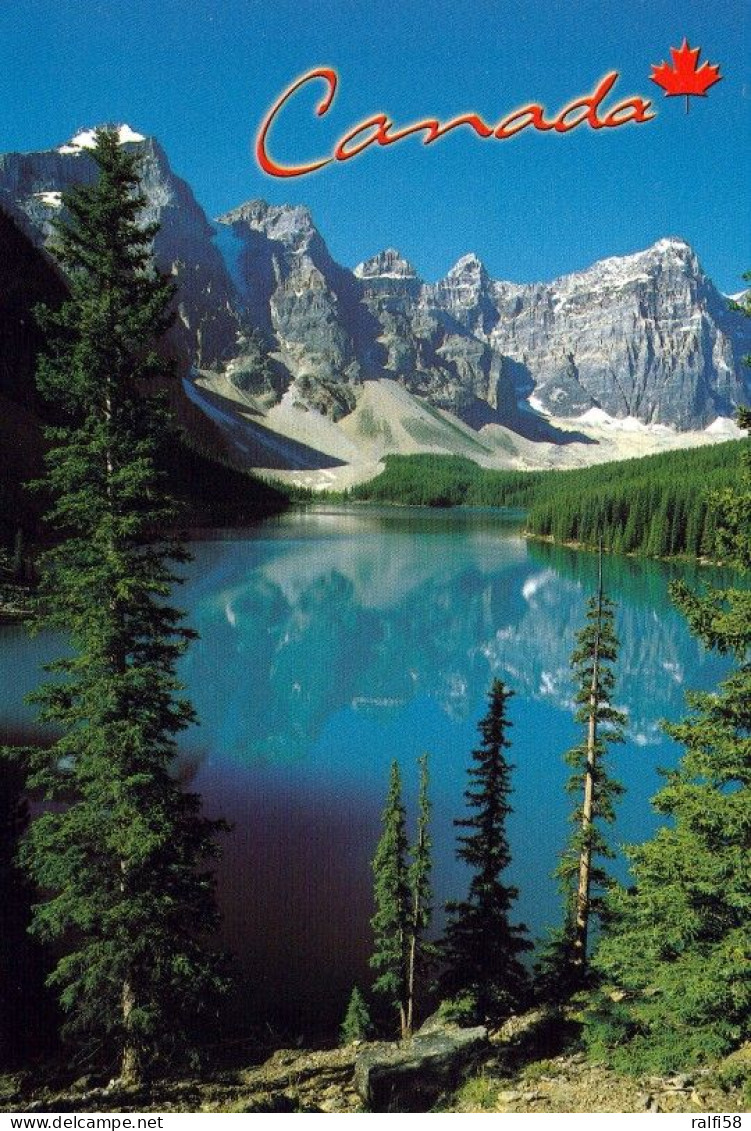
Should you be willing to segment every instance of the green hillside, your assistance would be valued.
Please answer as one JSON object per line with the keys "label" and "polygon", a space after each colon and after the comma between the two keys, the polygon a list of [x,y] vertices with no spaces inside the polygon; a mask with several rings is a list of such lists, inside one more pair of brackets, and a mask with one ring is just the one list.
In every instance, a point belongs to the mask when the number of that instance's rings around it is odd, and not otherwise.
{"label": "green hillside", "polygon": [[417,455],[390,455],[385,458],[386,469],[375,478],[352,488],[349,498],[411,505],[444,507],[460,505],[475,506],[503,506],[528,507],[534,499],[537,486],[550,473],[538,472],[510,472],[485,470],[466,457],[458,456],[421,454]]}

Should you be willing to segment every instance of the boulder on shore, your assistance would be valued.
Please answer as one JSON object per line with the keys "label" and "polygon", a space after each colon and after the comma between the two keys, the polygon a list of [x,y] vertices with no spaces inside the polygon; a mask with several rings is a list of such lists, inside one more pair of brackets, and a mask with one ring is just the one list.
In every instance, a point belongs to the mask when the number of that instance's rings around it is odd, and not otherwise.
{"label": "boulder on shore", "polygon": [[434,1027],[428,1032],[418,1032],[412,1039],[399,1043],[382,1043],[369,1046],[356,1056],[354,1080],[355,1089],[369,1111],[376,1112],[425,1112],[431,1108],[442,1093],[455,1089],[462,1081],[468,1070],[490,1052],[487,1030],[483,1027],[465,1028],[446,1024],[443,1028]]}

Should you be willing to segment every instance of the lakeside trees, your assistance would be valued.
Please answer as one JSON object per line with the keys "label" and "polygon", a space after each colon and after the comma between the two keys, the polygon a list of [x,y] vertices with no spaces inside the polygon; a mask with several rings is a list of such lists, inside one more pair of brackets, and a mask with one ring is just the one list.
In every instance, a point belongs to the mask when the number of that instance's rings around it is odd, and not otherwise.
{"label": "lakeside trees", "polygon": [[364,998],[359,988],[355,986],[352,991],[340,1032],[341,1043],[345,1045],[353,1042],[367,1039],[371,1029],[371,1017]]}
{"label": "lakeside trees", "polygon": [[578,686],[574,699],[577,705],[576,719],[585,729],[584,740],[567,754],[567,761],[573,771],[568,783],[569,792],[578,792],[582,799],[572,815],[575,829],[557,872],[564,885],[572,884],[571,929],[571,964],[580,981],[586,967],[590,917],[599,908],[599,896],[608,886],[608,874],[594,862],[596,858],[612,858],[614,853],[598,827],[602,822],[612,823],[615,818],[613,802],[623,789],[608,773],[605,763],[608,744],[622,741],[626,715],[613,706],[615,679],[613,668],[618,652],[618,642],[614,627],[614,605],[603,593],[602,554],[600,550],[597,593],[588,603],[585,626],[577,635],[577,645],[571,657],[572,670]]}
{"label": "lakeside trees", "polygon": [[406,819],[402,798],[401,776],[398,763],[394,761],[391,766],[388,793],[382,817],[382,832],[373,861],[374,893],[375,912],[371,921],[374,943],[370,964],[377,973],[372,989],[398,1014],[401,1037],[407,1036],[407,1013],[409,900]]}
{"label": "lakeside trees", "polygon": [[[610,987],[589,1020],[590,1043],[599,1051],[605,1050],[617,1065],[631,1069],[675,1070],[727,1052],[751,1036],[751,652],[751,589],[738,585],[693,592],[683,582],[672,586],[672,597],[705,647],[733,656],[736,666],[712,693],[688,693],[689,716],[665,730],[686,749],[676,770],[665,774],[665,782],[652,804],[669,822],[649,841],[629,851],[635,886],[617,889],[610,902],[612,920],[596,955],[596,966]],[[737,487],[715,495],[719,552],[746,577],[751,569],[751,455],[744,453]],[[751,426],[751,412],[740,412],[741,425]]]}
{"label": "lakeside trees", "polygon": [[396,760],[391,765],[388,794],[382,817],[382,832],[373,861],[375,913],[371,921],[375,943],[369,964],[379,973],[372,988],[376,994],[398,1013],[401,1039],[411,1036],[414,1025],[416,1000],[420,989],[419,978],[425,971],[425,957],[433,948],[424,940],[432,915],[430,816],[428,757],[425,753],[418,760],[419,782],[416,840],[412,846],[408,846],[405,811],[402,799],[401,775]]}
{"label": "lakeside trees", "polygon": [[708,497],[712,490],[727,489],[732,481],[739,451],[749,448],[748,439],[689,450],[683,450],[578,469],[522,472],[486,470],[465,457],[433,455],[387,456],[385,470],[373,480],[351,489],[352,498],[444,507],[460,505],[525,508],[525,526],[529,533],[561,543],[571,542],[594,547],[601,541],[606,551],[653,557],[712,557],[715,553],[715,513]]}
{"label": "lakeside trees", "polygon": [[[585,728],[584,741],[570,752],[571,788],[583,796],[574,816],[577,829],[558,872],[570,894],[570,917],[549,951],[546,976],[558,979],[557,997],[564,1000],[584,985],[591,915],[605,914],[605,931],[591,964],[594,974],[578,1004],[585,1010],[588,1045],[625,1071],[679,1071],[726,1054],[751,1037],[751,872],[748,866],[751,841],[751,590],[741,582],[694,593],[684,584],[673,584],[671,594],[703,646],[736,657],[736,668],[713,692],[689,694],[690,716],[665,730],[686,748],[684,756],[654,800],[655,809],[670,821],[652,840],[630,851],[634,887],[614,887],[596,859],[613,855],[596,822],[613,820],[613,803],[621,788],[606,774],[603,761],[608,743],[621,740],[625,716],[612,705],[618,644],[613,626],[613,606],[604,595],[601,572],[596,596],[589,602],[586,627],[579,633],[571,662],[577,677],[578,720]],[[465,795],[475,815],[457,823],[472,830],[460,839],[459,857],[475,869],[467,901],[453,904],[445,941],[442,992],[455,1000],[463,996],[464,1017],[501,1019],[523,1003],[526,977],[520,958],[526,945],[519,928],[509,926],[508,912],[516,891],[499,883],[499,870],[510,862],[502,824],[508,812],[508,765],[504,758],[507,689],[497,680],[492,689],[490,710],[480,725],[483,743],[473,755],[473,786]],[[738,484],[715,491],[704,500],[714,533],[708,552],[746,576],[751,572],[751,457],[745,444],[741,449],[741,472]],[[482,900],[493,884],[497,882],[494,918]],[[739,413],[741,427],[751,426],[751,412]]]}
{"label": "lakeside trees", "polygon": [[598,859],[612,859],[616,855],[601,830],[602,823],[612,823],[615,818],[614,801],[622,792],[622,786],[610,776],[606,764],[608,744],[623,742],[626,716],[612,705],[615,680],[613,668],[618,656],[618,643],[614,626],[614,604],[605,596],[603,588],[602,553],[600,549],[597,592],[587,603],[586,624],[577,634],[571,665],[577,689],[575,694],[576,720],[584,729],[582,741],[564,756],[572,771],[567,784],[568,792],[580,798],[570,818],[574,827],[555,873],[560,882],[564,905],[564,926],[552,932],[538,959],[537,988],[543,997],[561,1000],[583,985],[587,971],[589,930],[592,917],[601,913],[603,897],[612,883]]}
{"label": "lakeside trees", "polygon": [[163,534],[175,516],[156,465],[159,438],[169,428],[164,408],[149,392],[170,374],[155,345],[168,324],[172,285],[152,269],[149,251],[156,227],[140,223],[146,200],[138,184],[137,158],[119,145],[115,131],[100,130],[91,154],[100,172],[96,182],[63,195],[68,219],[57,225],[57,257],[69,280],[70,298],[43,318],[49,344],[37,375],[41,392],[67,415],[68,424],[50,429],[45,486],[54,502],[49,518],[61,540],[43,556],[43,581],[36,607],[37,626],[67,632],[73,652],[49,666],[53,678],[36,693],[41,720],[54,726],[59,736],[49,748],[27,751],[29,786],[54,803],[30,824],[20,857],[44,896],[35,908],[34,931],[56,944],[59,958],[49,981],[59,993],[69,1032],[90,1045],[99,1042],[99,1059],[118,1058],[121,1078],[137,1081],[159,1057],[177,1045],[208,995],[222,984],[216,959],[204,949],[203,938],[217,926],[212,874],[203,865],[216,854],[215,836],[223,824],[201,817],[199,796],[182,790],[171,774],[177,735],[194,720],[191,705],[181,696],[174,665],[194,633],[180,625],[181,614],[169,604],[175,564],[187,559],[183,548]]}
{"label": "lakeside trees", "polygon": [[491,1017],[497,1021],[506,1018],[524,1003],[528,990],[528,977],[519,957],[532,946],[525,936],[525,927],[510,923],[509,914],[518,893],[515,887],[504,883],[502,876],[511,860],[505,821],[512,810],[509,803],[511,767],[504,752],[511,745],[505,733],[510,724],[505,708],[512,693],[501,680],[495,679],[490,689],[488,711],[478,725],[482,742],[473,752],[465,798],[472,815],[453,822],[457,827],[468,831],[458,837],[457,855],[472,871],[467,900],[448,905],[449,917],[443,944],[443,956],[446,966],[441,979],[441,991],[451,998],[464,1000],[466,1013],[479,1020]]}

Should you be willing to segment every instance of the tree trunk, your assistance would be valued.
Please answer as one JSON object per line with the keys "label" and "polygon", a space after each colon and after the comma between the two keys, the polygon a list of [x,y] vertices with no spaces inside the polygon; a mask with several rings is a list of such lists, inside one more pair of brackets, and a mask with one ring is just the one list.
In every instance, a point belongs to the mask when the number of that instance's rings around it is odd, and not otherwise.
{"label": "tree trunk", "polygon": [[132,986],[129,981],[125,981],[122,990],[122,1012],[125,1037],[123,1045],[120,1077],[126,1084],[140,1084],[142,1077],[142,1065],[140,1049],[133,1039],[131,1032],[131,1015],[136,1003]]}
{"label": "tree trunk", "polygon": [[416,930],[413,929],[410,937],[408,967],[407,994],[407,1003],[405,1023],[402,1036],[408,1038],[412,1036],[413,1028],[414,1006],[415,967],[416,961],[417,939]]}
{"label": "tree trunk", "polygon": [[109,381],[105,399],[104,417],[107,427],[107,447],[105,456],[106,472],[106,492],[108,500],[111,505],[112,495],[112,479],[114,470],[111,447],[111,435],[112,427],[113,409],[111,391],[111,381]]}
{"label": "tree trunk", "polygon": [[586,966],[588,928],[590,909],[591,863],[592,856],[591,827],[595,812],[595,778],[597,751],[597,715],[599,704],[599,652],[601,629],[603,586],[602,581],[602,544],[600,540],[598,570],[597,615],[589,703],[587,738],[587,754],[584,784],[584,796],[582,810],[582,846],[580,854],[573,947],[573,965],[583,972]]}
{"label": "tree trunk", "polygon": [[[133,1040],[132,1025],[132,1014],[136,1004],[136,996],[130,977],[126,977],[123,983],[121,997],[121,1006],[124,1036],[123,1040],[121,1064],[121,1079],[128,1084],[135,1084],[140,1083],[142,1076],[142,1060],[140,1046]],[[126,860],[120,860],[120,867],[121,874],[120,887],[121,894],[125,896],[128,867]]]}
{"label": "tree trunk", "polygon": [[[406,1031],[403,1035],[407,1037],[412,1037],[414,1019],[414,1000],[417,948],[418,923],[420,922],[420,876],[416,874],[414,885],[412,915],[412,923],[409,940],[407,983]],[[418,858],[424,846],[425,840],[425,830],[420,826],[417,845]]]}
{"label": "tree trunk", "polygon": [[404,1003],[400,1003],[399,1009],[400,1023],[400,1032],[402,1040],[406,1040],[412,1035],[408,1027],[407,1012]]}

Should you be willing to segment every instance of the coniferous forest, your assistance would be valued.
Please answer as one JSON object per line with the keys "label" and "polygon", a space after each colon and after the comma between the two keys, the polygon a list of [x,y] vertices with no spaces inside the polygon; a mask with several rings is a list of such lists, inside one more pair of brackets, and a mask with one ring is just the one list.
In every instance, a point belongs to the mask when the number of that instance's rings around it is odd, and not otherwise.
{"label": "coniferous forest", "polygon": [[[671,597],[701,645],[728,658],[731,671],[712,692],[688,693],[685,719],[666,728],[683,753],[652,802],[662,821],[653,837],[629,848],[630,879],[619,883],[608,865],[617,851],[608,834],[618,799],[618,748],[629,721],[617,705],[618,605],[608,597],[602,551],[598,587],[582,604],[571,666],[571,703],[581,740],[567,752],[570,832],[557,872],[561,893],[560,926],[537,946],[514,912],[519,892],[507,875],[512,858],[507,821],[514,808],[514,688],[493,678],[454,827],[467,887],[447,904],[445,930],[435,930],[430,756],[419,759],[417,794],[408,810],[398,749],[385,786],[380,839],[372,847],[371,984],[354,986],[339,1031],[328,1035],[374,1110],[424,1109],[451,1095],[473,1070],[484,1079],[511,1046],[514,1060],[532,1054],[503,1028],[524,1016],[551,1056],[571,1048],[621,1073],[688,1073],[738,1053],[751,1038],[751,589],[751,453],[745,441],[578,471],[533,474],[485,472],[469,461],[446,457],[390,458],[383,474],[352,497],[435,505],[523,507],[530,533],[622,553],[710,558],[728,564],[738,581],[696,592],[676,583]],[[41,579],[33,600],[33,623],[67,633],[71,652],[55,660],[34,697],[41,721],[55,726],[53,742],[3,750],[0,796],[0,909],[4,941],[0,971],[2,1068],[35,1074],[38,1089],[48,1077],[91,1075],[137,1089],[142,1106],[157,1081],[225,1068],[215,1051],[229,1023],[233,966],[219,945],[214,863],[231,832],[173,772],[182,733],[197,720],[177,675],[177,663],[197,636],[173,601],[187,549],[171,533],[177,521],[163,445],[173,435],[165,390],[174,376],[158,345],[169,324],[173,287],[150,263],[154,226],[145,225],[137,160],[105,129],[96,135],[97,182],[65,194],[68,221],[57,224],[57,254],[69,291],[60,305],[42,310],[37,394],[52,406],[41,485],[51,543],[37,562]],[[438,1037],[443,1041],[440,1084],[418,1077],[411,1094],[377,1091],[386,1071],[369,1038],[389,1041],[388,1065]],[[735,1084],[751,1080],[748,1058],[737,1060]],[[244,1110],[307,1110],[247,1104]]]}
{"label": "coniferous forest", "polygon": [[351,498],[423,506],[511,507],[525,510],[524,527],[532,535],[596,548],[600,541],[606,551],[660,558],[672,557],[713,558],[716,552],[715,512],[709,501],[710,492],[728,487],[735,478],[740,453],[749,447],[748,439],[689,450],[683,450],[579,469],[560,471],[507,472],[483,469],[465,457],[423,455],[386,457],[386,469],[374,479],[351,490]]}

